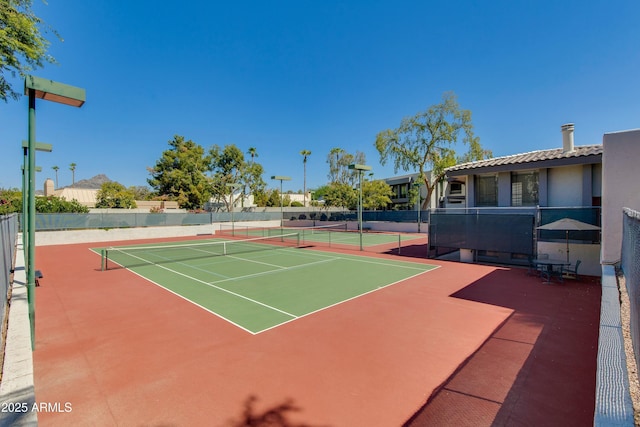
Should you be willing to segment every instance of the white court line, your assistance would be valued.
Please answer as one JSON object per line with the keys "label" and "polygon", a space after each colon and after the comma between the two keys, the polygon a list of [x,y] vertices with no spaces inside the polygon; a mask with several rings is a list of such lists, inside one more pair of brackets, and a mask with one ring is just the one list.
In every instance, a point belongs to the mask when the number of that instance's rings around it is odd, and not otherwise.
{"label": "white court line", "polygon": [[249,262],[268,266],[273,267],[280,269],[287,269],[288,267],[278,265],[260,261],[240,257],[232,255],[227,255],[228,258],[231,258],[245,262]]}
{"label": "white court line", "polygon": [[310,312],[299,316],[294,319],[291,319],[272,326],[268,328],[259,331],[254,334],[258,334],[278,327],[291,322],[294,320],[298,320],[313,314],[321,312],[328,309],[345,303],[356,299],[366,295],[397,284],[406,280],[409,280],[431,270],[426,270],[408,277],[404,278],[383,286],[380,286],[376,288],[335,303]]}
{"label": "white court line", "polygon": [[[195,278],[177,271],[171,269],[165,266],[158,264],[153,265],[189,279],[203,284],[246,300],[284,314],[293,318],[297,317],[296,315],[289,313],[285,311],[261,302],[221,287],[215,286],[215,284],[206,282],[202,280]],[[133,255],[129,255],[135,258],[138,258],[144,261],[144,259],[138,257]]]}
{"label": "white court line", "polygon": [[326,259],[314,262],[303,264],[298,265],[291,267],[283,267],[279,270],[273,270],[257,273],[241,276],[229,278],[211,282],[211,284],[216,284],[224,282],[240,280],[247,278],[255,277],[277,273],[287,270],[286,271],[307,267],[313,265],[325,263],[340,259],[339,257],[334,259]]}
{"label": "white court line", "polygon": [[[328,257],[334,259],[342,259],[351,261],[386,266],[400,268],[412,269],[415,270],[428,271],[438,266],[405,261],[397,261],[389,260],[389,263],[377,261],[373,261],[375,258],[364,256],[337,256],[329,255],[319,251],[309,251],[304,254],[310,253],[322,257]],[[417,266],[427,266],[432,268],[423,268],[406,265],[403,264],[411,264]],[[290,252],[293,254],[300,256],[306,256],[301,252]]]}
{"label": "white court line", "polygon": [[[166,257],[161,256],[156,254],[149,254],[156,257],[170,262],[174,264],[180,265],[185,267],[206,273],[212,275],[218,276],[224,278],[228,278],[230,277],[219,273],[183,262],[179,262]],[[216,254],[210,254],[217,257],[222,255]],[[153,261],[147,261],[155,264]],[[134,256],[130,254],[126,255]],[[138,258],[141,259],[145,258]]]}
{"label": "white court line", "polygon": [[253,335],[263,331],[254,332],[235,322],[208,308],[166,287],[152,280],[147,277],[128,268],[125,268],[130,272],[155,285],[159,287],[200,308],[208,312],[221,319],[226,321],[235,326]]}
{"label": "white court line", "polygon": [[[290,267],[284,267],[273,264],[258,262],[280,268],[275,270],[237,277],[226,278],[215,282],[209,283],[160,265],[156,265],[166,270],[230,294],[289,316],[291,319],[276,324],[270,327],[254,332],[219,314],[161,285],[134,271],[127,269],[137,275],[193,304],[238,327],[254,335],[267,331],[299,319],[328,309],[382,289],[410,279],[424,273],[440,267],[429,264],[424,264],[407,261],[394,261],[386,262],[374,261],[375,258],[364,256],[336,256],[323,253],[319,251],[301,251],[297,248],[282,248],[290,255],[306,258],[315,258],[320,257],[325,259]],[[308,313],[297,316],[277,308],[215,285],[217,283],[232,281],[306,267],[306,266],[330,262],[337,260],[354,261],[388,267],[396,267],[420,271],[416,274],[389,284],[372,289],[368,291]],[[255,261],[230,255],[224,256],[214,255],[215,259],[233,258],[244,261]],[[264,251],[264,258],[274,255],[272,251]],[[131,255],[144,261],[149,262],[141,258]],[[406,264],[416,265],[411,266]],[[189,265],[184,265],[191,268]],[[218,276],[227,277],[222,275]]]}

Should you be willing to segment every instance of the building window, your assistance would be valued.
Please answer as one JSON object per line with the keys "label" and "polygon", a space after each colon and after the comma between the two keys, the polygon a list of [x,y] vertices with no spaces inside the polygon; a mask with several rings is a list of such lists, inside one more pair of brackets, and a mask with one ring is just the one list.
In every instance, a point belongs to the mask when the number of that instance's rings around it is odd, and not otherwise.
{"label": "building window", "polygon": [[458,182],[451,182],[449,185],[449,194],[452,195],[458,195],[462,194],[462,183]]}
{"label": "building window", "polygon": [[539,176],[537,172],[514,173],[511,174],[511,206],[537,206],[539,200],[538,196]]}
{"label": "building window", "polygon": [[408,185],[410,184],[401,184],[399,187],[398,197],[401,198],[407,198],[408,196]]}
{"label": "building window", "polygon": [[497,175],[490,175],[486,176],[475,176],[475,204],[480,207],[485,206],[490,207],[498,205],[498,194]]}

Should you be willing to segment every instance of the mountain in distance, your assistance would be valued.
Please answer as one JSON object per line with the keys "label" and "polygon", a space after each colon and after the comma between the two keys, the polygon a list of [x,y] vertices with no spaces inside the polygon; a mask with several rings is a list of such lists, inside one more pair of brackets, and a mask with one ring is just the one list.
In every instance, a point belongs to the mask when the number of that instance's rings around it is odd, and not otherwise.
{"label": "mountain in distance", "polygon": [[110,182],[113,181],[103,174],[99,174],[89,179],[83,179],[76,182],[72,185],[65,187],[61,188],[69,188],[92,189],[100,189],[103,183]]}

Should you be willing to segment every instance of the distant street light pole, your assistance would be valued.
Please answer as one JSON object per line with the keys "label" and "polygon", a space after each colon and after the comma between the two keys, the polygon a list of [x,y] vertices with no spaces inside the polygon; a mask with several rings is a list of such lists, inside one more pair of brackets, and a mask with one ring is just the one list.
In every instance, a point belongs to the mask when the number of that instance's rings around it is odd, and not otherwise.
{"label": "distant street light pole", "polygon": [[235,203],[233,198],[234,192],[234,190],[239,188],[243,186],[242,185],[237,183],[226,183],[226,187],[231,189],[230,190],[231,194],[230,195],[230,208],[231,218],[232,232],[232,236],[235,236],[234,215],[234,209]]}
{"label": "distant street light pole", "polygon": [[368,171],[372,169],[371,166],[358,164],[352,164],[347,167],[352,170],[356,170],[358,172],[359,182],[359,189],[358,212],[358,222],[359,228],[360,246],[360,250],[363,251],[363,236],[362,213],[362,202],[363,195],[362,188],[363,180],[362,176],[364,171]]}
{"label": "distant street light pole", "polygon": [[35,174],[36,170],[35,159],[35,152],[37,148],[36,137],[35,110],[36,98],[47,100],[80,108],[85,103],[86,97],[84,89],[29,75],[25,79],[25,87],[24,92],[28,97],[28,141],[27,146],[28,168],[28,208],[27,212],[28,236],[27,261],[26,265],[27,273],[27,295],[28,295],[32,350],[35,350]]}
{"label": "distant street light pole", "polygon": [[291,178],[287,176],[271,176],[272,181],[273,180],[279,180],[280,182],[280,197],[281,217],[281,229],[283,226],[283,219],[284,221],[283,214],[283,192],[282,194],[283,188],[283,181],[287,181],[291,180]]}

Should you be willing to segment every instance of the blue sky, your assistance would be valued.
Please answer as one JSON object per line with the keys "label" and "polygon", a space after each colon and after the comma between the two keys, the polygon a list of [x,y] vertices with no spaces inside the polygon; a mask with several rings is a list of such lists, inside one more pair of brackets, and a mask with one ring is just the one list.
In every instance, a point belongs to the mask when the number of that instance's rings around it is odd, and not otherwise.
{"label": "blue sky", "polygon": [[[32,74],[86,89],[87,103],[78,109],[44,101],[37,102],[37,141],[53,144],[54,152],[37,154],[37,189],[41,189],[46,178],[55,176],[52,166],[59,165],[59,186],[71,185],[70,163],[76,163],[76,181],[102,173],[126,186],[147,184],[148,172],[176,134],[207,147],[234,143],[243,151],[255,146],[270,187],[277,188],[280,184],[269,180],[270,175],[289,175],[293,181],[283,183],[285,191],[303,189],[302,149],[313,151],[307,163],[307,187],[313,188],[327,183],[327,156],[332,147],[364,152],[376,179],[395,175],[391,165],[382,166],[374,144],[377,132],[398,126],[403,117],[413,115],[440,101],[444,92],[454,91],[462,108],[471,110],[475,131],[483,146],[499,156],[562,146],[560,125],[575,122],[575,145],[600,144],[604,133],[640,127],[640,2],[634,1],[395,1],[205,1],[175,2],[104,0],[49,0],[48,5],[34,0],[34,12],[62,35],[63,43],[50,34],[50,52],[58,62]],[[27,99],[0,104],[0,188],[20,187],[22,154],[19,142],[27,137]],[[10,79],[21,91],[23,80]]]}

